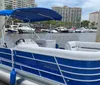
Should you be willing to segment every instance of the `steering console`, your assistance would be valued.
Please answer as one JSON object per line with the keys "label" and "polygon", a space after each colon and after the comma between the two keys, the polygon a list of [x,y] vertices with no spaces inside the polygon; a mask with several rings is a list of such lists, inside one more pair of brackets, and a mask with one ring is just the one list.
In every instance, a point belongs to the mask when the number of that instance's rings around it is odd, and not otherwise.
{"label": "steering console", "polygon": [[21,42],[23,42],[21,41],[25,42],[25,40],[21,38],[21,39],[18,40],[14,43],[17,45]]}

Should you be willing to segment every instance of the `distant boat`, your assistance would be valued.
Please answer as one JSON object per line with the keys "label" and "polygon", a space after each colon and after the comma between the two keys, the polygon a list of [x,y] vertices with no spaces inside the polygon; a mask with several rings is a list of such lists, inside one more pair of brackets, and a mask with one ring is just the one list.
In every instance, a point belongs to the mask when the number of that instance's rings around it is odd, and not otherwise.
{"label": "distant boat", "polygon": [[7,27],[5,31],[9,33],[30,33],[35,31],[35,28],[33,28],[29,27],[27,23],[17,23],[17,25],[10,25],[8,29]]}
{"label": "distant boat", "polygon": [[17,27],[19,26],[15,25],[10,25],[8,29],[7,27],[5,31],[9,33],[17,33]]}
{"label": "distant boat", "polygon": [[89,29],[87,29],[83,27],[79,28],[74,31],[77,33],[84,33],[89,32]]}
{"label": "distant boat", "polygon": [[58,33],[58,31],[54,29],[53,30],[45,29],[41,29],[41,32],[52,33]]}
{"label": "distant boat", "polygon": [[58,32],[63,33],[68,33],[69,32],[67,28],[63,27],[59,27],[55,28]]}
{"label": "distant boat", "polygon": [[96,33],[97,31],[97,29],[89,29],[89,32]]}
{"label": "distant boat", "polygon": [[49,30],[50,33],[58,33],[58,31],[54,30]]}
{"label": "distant boat", "polygon": [[35,28],[33,28],[29,27],[27,23],[17,23],[18,25],[17,29],[19,33],[30,33],[35,31]]}
{"label": "distant boat", "polygon": [[71,28],[70,30],[69,28],[69,33],[75,33],[76,28]]}

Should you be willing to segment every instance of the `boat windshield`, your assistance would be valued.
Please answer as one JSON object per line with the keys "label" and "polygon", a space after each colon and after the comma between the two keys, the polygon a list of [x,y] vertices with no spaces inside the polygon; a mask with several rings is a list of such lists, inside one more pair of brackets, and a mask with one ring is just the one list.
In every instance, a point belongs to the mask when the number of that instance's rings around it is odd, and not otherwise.
{"label": "boat windshield", "polygon": [[19,24],[18,22],[18,27],[24,27],[22,26],[28,27],[28,23],[21,23]]}
{"label": "boat windshield", "polygon": [[13,26],[13,28],[17,28],[17,26]]}

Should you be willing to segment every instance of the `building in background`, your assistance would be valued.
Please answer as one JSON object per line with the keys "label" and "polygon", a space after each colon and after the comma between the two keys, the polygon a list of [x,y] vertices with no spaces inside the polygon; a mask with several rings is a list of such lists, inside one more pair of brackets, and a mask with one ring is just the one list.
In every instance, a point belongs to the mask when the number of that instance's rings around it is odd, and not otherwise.
{"label": "building in background", "polygon": [[5,9],[12,9],[12,0],[4,0],[4,3]]}
{"label": "building in background", "polygon": [[89,15],[90,27],[93,26],[97,28],[98,22],[99,11],[95,11],[97,12],[90,13]]}
{"label": "building in background", "polygon": [[81,22],[81,20],[82,8],[75,7],[71,8],[73,7],[62,6],[64,7],[55,6],[53,7],[52,8],[52,9],[62,15],[63,19],[62,17],[62,21],[66,22],[70,22],[74,23]]}
{"label": "building in background", "polygon": [[36,7],[35,0],[5,0],[5,7],[6,9],[10,9],[13,8],[11,9],[21,8],[32,7]]}

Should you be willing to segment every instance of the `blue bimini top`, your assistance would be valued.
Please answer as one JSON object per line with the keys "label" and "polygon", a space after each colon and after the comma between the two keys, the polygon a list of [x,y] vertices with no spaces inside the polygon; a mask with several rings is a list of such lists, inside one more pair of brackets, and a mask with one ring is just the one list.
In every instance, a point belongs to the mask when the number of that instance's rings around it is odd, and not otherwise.
{"label": "blue bimini top", "polygon": [[39,21],[52,20],[61,20],[62,18],[62,16],[56,12],[50,9],[45,8],[41,8],[37,7],[35,8],[21,8],[13,10],[1,10],[0,13],[1,16],[11,15],[11,17],[19,19],[24,21],[25,22],[32,22]]}

